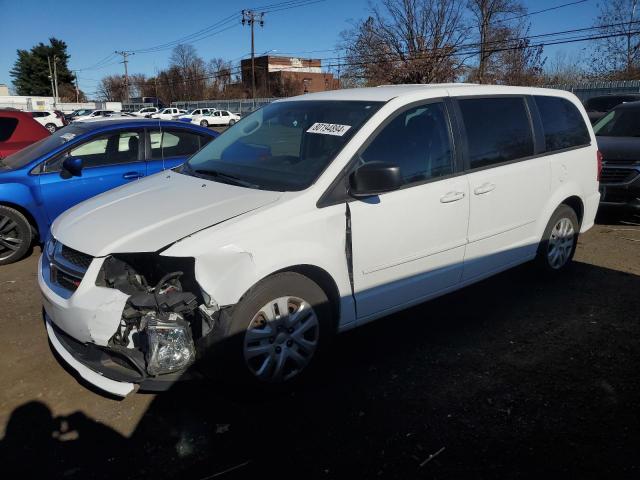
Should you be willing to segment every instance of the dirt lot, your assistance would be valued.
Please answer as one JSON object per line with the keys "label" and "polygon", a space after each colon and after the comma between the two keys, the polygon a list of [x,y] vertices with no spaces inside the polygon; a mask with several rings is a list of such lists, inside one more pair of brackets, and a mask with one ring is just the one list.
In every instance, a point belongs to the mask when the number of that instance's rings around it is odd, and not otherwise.
{"label": "dirt lot", "polygon": [[246,392],[218,382],[179,386],[161,395],[137,394],[121,401],[105,398],[83,387],[57,363],[50,351],[42,323],[35,276],[38,251],[21,263],[0,268],[0,359],[0,466],[25,478],[170,478],[237,478],[268,473],[281,477],[312,478],[535,478],[556,474],[569,478],[640,478],[640,216],[629,216],[626,223],[610,216],[581,238],[574,268],[560,279],[539,279],[525,266],[347,334],[337,340],[331,355],[313,376],[290,392]]}

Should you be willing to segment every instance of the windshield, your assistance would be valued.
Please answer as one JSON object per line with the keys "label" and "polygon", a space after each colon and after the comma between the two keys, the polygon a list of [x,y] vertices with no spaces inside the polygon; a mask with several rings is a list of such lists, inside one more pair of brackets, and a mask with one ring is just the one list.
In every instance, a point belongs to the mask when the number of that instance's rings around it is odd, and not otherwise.
{"label": "windshield", "polygon": [[272,103],[253,113],[230,128],[192,157],[181,172],[215,180],[270,190],[289,191],[303,190],[311,185],[353,135],[381,106],[381,102],[335,101],[309,101],[302,100]]}
{"label": "windshield", "polygon": [[640,137],[640,109],[622,108],[610,112],[594,125],[594,131],[597,136],[626,137]]}
{"label": "windshield", "polygon": [[85,130],[71,125],[59,130],[50,136],[44,138],[34,143],[7,157],[0,160],[0,167],[11,169],[18,169],[28,164],[43,155],[71,140],[77,136],[85,133]]}

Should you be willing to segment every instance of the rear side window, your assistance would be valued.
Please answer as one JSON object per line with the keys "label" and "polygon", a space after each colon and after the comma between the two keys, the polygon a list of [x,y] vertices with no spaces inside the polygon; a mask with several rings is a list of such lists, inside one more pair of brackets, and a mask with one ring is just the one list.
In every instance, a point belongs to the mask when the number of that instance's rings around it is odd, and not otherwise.
{"label": "rear side window", "polygon": [[564,98],[543,96],[534,96],[535,101],[541,118],[545,141],[545,147],[547,152],[586,145],[590,144],[590,138],[589,133],[582,116],[574,104]]}
{"label": "rear side window", "polygon": [[0,141],[7,141],[11,137],[15,130],[18,124],[18,120],[15,118],[0,117]]}
{"label": "rear side window", "polygon": [[[189,156],[200,149],[201,139],[199,135],[191,132],[176,130],[150,131],[151,155],[151,159],[154,160],[179,156]],[[204,140],[202,144],[206,143]]]}
{"label": "rear side window", "polygon": [[490,98],[480,98],[462,99],[458,101],[462,115],[462,119],[465,127],[468,142],[470,169],[485,167],[522,158],[533,155],[534,151],[533,136],[529,118],[523,97],[492,97]]}

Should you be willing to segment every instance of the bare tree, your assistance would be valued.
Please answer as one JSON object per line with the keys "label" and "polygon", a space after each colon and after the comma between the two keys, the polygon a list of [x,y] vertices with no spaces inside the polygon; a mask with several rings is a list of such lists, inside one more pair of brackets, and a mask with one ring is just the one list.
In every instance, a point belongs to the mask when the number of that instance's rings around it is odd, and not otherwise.
{"label": "bare tree", "polygon": [[512,31],[523,30],[522,26],[518,27],[511,24],[527,12],[520,0],[468,0],[468,8],[473,19],[479,48],[478,65],[474,75],[471,79],[484,84],[489,76],[490,62],[496,51],[505,46],[507,41],[514,38]]}
{"label": "bare tree", "polygon": [[216,58],[209,61],[207,69],[210,80],[208,83],[207,94],[207,98],[222,98],[224,95],[225,89],[232,81],[232,72],[231,63],[221,58]]}
{"label": "bare tree", "polygon": [[192,45],[178,44],[172,51],[170,58],[170,68],[181,77],[177,82],[182,82],[181,87],[175,86],[182,100],[195,100],[204,98],[207,78],[207,73],[204,61],[198,56],[195,49]]}
{"label": "bare tree", "polygon": [[548,85],[552,85],[572,83],[577,83],[586,79],[586,72],[583,63],[578,55],[571,55],[564,51],[558,51],[553,58],[546,66],[544,73],[544,83]]}
{"label": "bare tree", "polygon": [[462,71],[463,63],[456,53],[467,37],[468,31],[464,23],[464,9],[460,1],[452,0],[381,0],[380,5],[370,7],[370,16],[365,20],[359,22],[350,30],[343,32],[343,41],[346,52],[345,62],[346,66],[345,79],[346,83],[352,83],[374,85],[384,83],[429,83],[455,80]]}
{"label": "bare tree", "polygon": [[592,60],[593,73],[599,77],[614,80],[628,80],[640,78],[640,33],[640,24],[636,23],[640,14],[638,7],[639,0],[608,0],[600,6],[600,12],[594,25],[601,28],[597,32],[601,35],[617,35],[598,40],[593,51]]}
{"label": "bare tree", "polygon": [[125,87],[124,78],[119,75],[111,75],[103,78],[100,83],[97,90],[98,95],[102,100],[109,101],[123,101],[125,97]]}

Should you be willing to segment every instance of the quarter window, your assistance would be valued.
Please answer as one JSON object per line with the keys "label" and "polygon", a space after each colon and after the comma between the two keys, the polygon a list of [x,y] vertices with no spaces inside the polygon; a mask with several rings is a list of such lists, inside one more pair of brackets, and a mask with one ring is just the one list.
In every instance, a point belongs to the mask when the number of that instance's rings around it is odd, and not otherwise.
{"label": "quarter window", "polygon": [[589,144],[591,139],[582,116],[574,104],[564,98],[544,96],[535,96],[534,98],[541,118],[544,134],[546,151],[552,151]]}
{"label": "quarter window", "polygon": [[529,117],[522,97],[492,97],[490,98],[480,98],[460,99],[459,104],[468,142],[470,169],[485,167],[522,158],[533,155],[534,151],[533,137]]}
{"label": "quarter window", "polygon": [[405,184],[409,184],[419,182],[453,173],[453,159],[448,126],[445,109],[443,103],[439,102],[411,108],[399,114],[379,132],[375,138],[360,155],[360,164],[377,161],[392,163],[399,166]]}

